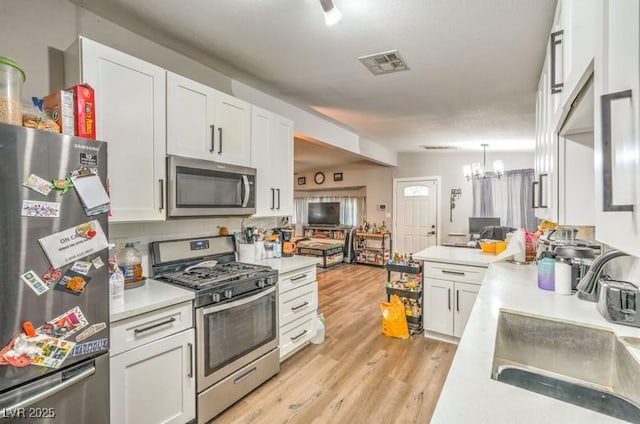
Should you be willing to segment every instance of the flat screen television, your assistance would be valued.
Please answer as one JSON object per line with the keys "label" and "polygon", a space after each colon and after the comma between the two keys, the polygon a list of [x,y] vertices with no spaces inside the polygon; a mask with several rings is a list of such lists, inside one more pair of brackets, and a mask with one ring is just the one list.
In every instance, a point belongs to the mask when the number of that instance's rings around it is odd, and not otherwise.
{"label": "flat screen television", "polygon": [[313,225],[340,225],[340,202],[310,202],[308,205],[308,224]]}

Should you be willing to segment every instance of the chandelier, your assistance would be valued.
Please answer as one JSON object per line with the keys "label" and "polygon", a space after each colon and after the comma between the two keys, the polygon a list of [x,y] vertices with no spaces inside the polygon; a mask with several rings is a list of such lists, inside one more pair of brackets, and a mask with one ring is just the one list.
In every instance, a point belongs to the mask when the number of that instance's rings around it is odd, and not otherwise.
{"label": "chandelier", "polygon": [[467,181],[475,179],[488,178],[500,178],[504,173],[504,165],[501,160],[497,160],[493,162],[493,171],[487,171],[486,164],[486,149],[488,146],[488,144],[480,144],[483,148],[483,163],[477,162],[473,163],[469,165],[463,165],[463,171],[464,175]]}

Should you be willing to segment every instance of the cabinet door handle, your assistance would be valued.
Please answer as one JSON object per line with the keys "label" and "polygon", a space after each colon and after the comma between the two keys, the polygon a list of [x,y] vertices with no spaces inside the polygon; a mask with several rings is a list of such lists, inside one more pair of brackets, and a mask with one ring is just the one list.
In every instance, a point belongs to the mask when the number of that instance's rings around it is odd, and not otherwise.
{"label": "cabinet door handle", "polygon": [[210,153],[213,153],[215,150],[215,125],[212,125],[210,126],[211,130],[211,146],[209,150]]}
{"label": "cabinet door handle", "polygon": [[456,308],[457,312],[460,312],[459,305],[459,290],[456,290]]}
{"label": "cabinet door handle", "polygon": [[556,94],[562,92],[563,88],[563,81],[555,81],[558,79],[558,75],[556,74],[557,58],[558,60],[557,53],[558,48],[562,45],[563,41],[563,29],[555,32],[551,33],[550,41],[551,67],[551,74],[550,78],[551,82],[550,89],[551,87],[551,94]]}
{"label": "cabinet door handle", "polygon": [[444,274],[447,274],[461,276],[465,276],[465,272],[456,271],[444,270],[444,269],[440,271]]}
{"label": "cabinet door handle", "polygon": [[451,310],[451,290],[449,287],[448,292],[448,310]]}
{"label": "cabinet door handle", "polygon": [[303,308],[309,304],[309,303],[310,302],[306,301],[305,302],[297,306],[293,307],[291,307],[291,310],[294,312]]}
{"label": "cabinet door handle", "polygon": [[291,278],[292,283],[293,282],[301,280],[307,277],[307,275],[306,274],[293,278]]}
{"label": "cabinet door handle", "polygon": [[543,191],[544,193],[543,177],[548,177],[548,173],[543,173],[539,175],[539,203],[538,207],[541,208],[548,208],[548,205],[543,203]]}
{"label": "cabinet door handle", "polygon": [[150,326],[139,329],[139,328],[134,329],[135,336],[136,335],[148,331],[161,326],[169,324],[176,321],[176,318],[172,317],[167,320],[151,325]]}
{"label": "cabinet door handle", "polygon": [[189,372],[188,376],[189,378],[193,378],[193,345],[192,343],[188,343],[189,353]]}
{"label": "cabinet door handle", "polygon": [[624,211],[634,211],[634,206],[630,204],[622,205],[617,205],[613,203],[612,149],[613,139],[612,141],[611,104],[612,101],[632,97],[632,90],[627,90],[619,92],[613,93],[601,96],[602,144],[603,178],[603,212]]}
{"label": "cabinet door handle", "polygon": [[290,337],[291,341],[296,341],[302,337],[309,332],[306,329],[301,332],[301,333],[296,336]]}
{"label": "cabinet door handle", "polygon": [[161,212],[164,208],[164,179],[159,179],[160,199],[160,204],[159,209]]}
{"label": "cabinet door handle", "polygon": [[218,154],[222,154],[222,149],[223,135],[223,131],[222,127],[220,127],[218,128],[219,138],[219,145]]}
{"label": "cabinet door handle", "polygon": [[531,206],[534,210],[535,209],[539,207],[536,205],[536,188],[539,184],[539,182],[538,181],[534,181],[532,183],[531,202]]}
{"label": "cabinet door handle", "polygon": [[277,203],[278,205],[276,209],[279,210],[280,210],[280,189],[278,189],[280,188],[276,189],[277,193],[277,198],[278,202]]}
{"label": "cabinet door handle", "polygon": [[275,189],[273,188],[271,188],[272,198],[272,205],[270,209],[272,210],[275,209]]}

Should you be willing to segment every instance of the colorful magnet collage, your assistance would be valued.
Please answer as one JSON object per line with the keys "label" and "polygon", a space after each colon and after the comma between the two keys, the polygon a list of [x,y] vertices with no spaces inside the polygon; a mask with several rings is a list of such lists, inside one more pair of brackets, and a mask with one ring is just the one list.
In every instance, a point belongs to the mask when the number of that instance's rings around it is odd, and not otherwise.
{"label": "colorful magnet collage", "polygon": [[[68,357],[87,354],[108,348],[108,338],[91,341],[85,341],[108,327],[104,321],[90,325],[79,305],[35,328],[31,322],[23,323],[23,333],[16,334],[0,352],[0,364],[21,367],[32,365],[50,368],[59,368]],[[108,240],[98,220],[91,220],[38,240],[51,265],[49,269],[41,275],[35,270],[29,270],[20,276],[20,284],[25,284],[37,297],[53,288],[74,295],[82,295],[91,279],[89,275],[92,268],[99,269],[105,265],[99,253],[108,247]],[[49,180],[33,173],[21,184],[27,189],[46,197],[53,191],[58,192],[58,196],[66,195],[71,188],[75,190],[88,217],[110,212],[110,200],[95,168],[83,166],[64,177]],[[59,218],[61,214],[61,202],[27,199],[22,202],[21,215],[26,218]],[[75,334],[75,341],[67,340]]]}

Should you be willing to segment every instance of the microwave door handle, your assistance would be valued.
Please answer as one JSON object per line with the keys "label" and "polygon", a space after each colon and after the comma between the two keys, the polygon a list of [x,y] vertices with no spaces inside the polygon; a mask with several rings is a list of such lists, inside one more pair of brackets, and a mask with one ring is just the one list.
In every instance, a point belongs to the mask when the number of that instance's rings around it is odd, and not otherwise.
{"label": "microwave door handle", "polygon": [[250,195],[250,190],[248,177],[246,175],[242,175],[243,185],[244,189],[242,207],[247,207]]}

